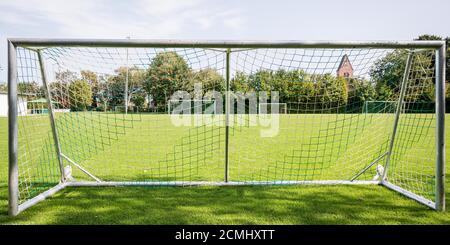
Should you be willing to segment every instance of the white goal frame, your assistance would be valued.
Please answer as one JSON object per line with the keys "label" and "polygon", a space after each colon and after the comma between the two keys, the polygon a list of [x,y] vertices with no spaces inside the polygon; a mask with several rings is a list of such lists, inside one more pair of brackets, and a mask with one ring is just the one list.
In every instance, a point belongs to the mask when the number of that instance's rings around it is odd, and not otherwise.
{"label": "white goal frame", "polygon": [[[395,106],[393,108],[395,109],[398,103],[398,101],[364,101],[364,103],[362,113],[371,113],[373,112],[368,112],[368,105],[371,103],[391,103]],[[405,103],[403,103],[402,106],[403,107],[401,111],[402,113],[405,112]],[[390,113],[388,112],[375,112],[378,113]],[[395,113],[395,111],[391,112],[394,113]]]}
{"label": "white goal frame", "polygon": [[[215,185],[219,186],[228,185],[263,185],[324,184],[330,185],[343,184],[379,184],[409,197],[436,210],[445,210],[444,173],[445,165],[445,96],[444,92],[445,78],[445,64],[446,50],[444,41],[369,41],[365,42],[357,41],[208,41],[162,40],[98,39],[43,39],[21,38],[8,38],[8,97],[9,113],[8,120],[9,188],[9,214],[14,216],[68,186],[113,186],[144,185],[148,186],[157,185],[180,186]],[[383,178],[378,181],[359,181],[355,180],[341,181],[308,181],[236,182],[228,181],[228,133],[228,121],[230,110],[229,105],[230,95],[225,96],[226,105],[225,164],[225,174],[223,182],[186,182],[180,181],[162,182],[104,182],[99,179],[94,182],[73,182],[67,179],[64,172],[63,160],[64,156],[59,145],[58,137],[47,84],[45,74],[45,69],[40,51],[43,48],[56,46],[61,47],[109,47],[132,48],[142,47],[163,48],[198,48],[221,49],[226,50],[226,89],[230,92],[230,53],[235,49],[270,48],[336,48],[407,49],[433,49],[436,56],[435,62],[436,72],[435,80],[436,104],[436,166],[435,200],[429,200],[391,183]],[[55,149],[59,162],[61,177],[59,184],[23,203],[19,204],[18,147],[18,90],[17,86],[18,80],[18,67],[16,53],[18,47],[33,49],[38,55],[43,83],[47,88],[47,101],[49,109],[49,116],[55,145]],[[397,108],[390,145],[390,150],[387,154],[388,160],[393,146],[401,109]],[[404,98],[400,95],[400,102]],[[386,167],[390,166],[387,160]],[[404,81],[401,86],[404,88]]]}

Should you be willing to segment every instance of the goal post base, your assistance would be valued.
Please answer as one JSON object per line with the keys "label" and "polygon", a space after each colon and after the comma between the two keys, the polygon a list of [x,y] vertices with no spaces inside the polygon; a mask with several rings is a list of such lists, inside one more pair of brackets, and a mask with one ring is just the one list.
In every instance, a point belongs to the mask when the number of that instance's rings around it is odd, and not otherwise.
{"label": "goal post base", "polygon": [[68,184],[67,182],[65,183],[60,183],[57,185],[38,195],[30,199],[23,203],[18,206],[18,211],[14,216],[18,215],[18,214],[44,200],[62,190],[69,185]]}
{"label": "goal post base", "polygon": [[414,193],[404,189],[394,184],[387,181],[383,181],[379,183],[381,184],[380,185],[384,186],[389,189],[401,194],[418,202],[431,208],[435,210],[437,210],[435,202],[432,201],[425,198]]}
{"label": "goal post base", "polygon": [[108,186],[112,187],[125,186],[190,186],[264,186],[287,185],[368,185],[373,184],[378,185],[380,181],[352,181],[330,180],[315,180],[311,181],[230,181],[226,182],[222,181],[221,182],[201,181],[138,181],[130,182],[126,181],[120,182],[109,181],[99,182],[68,182],[66,185],[76,187],[103,187]]}

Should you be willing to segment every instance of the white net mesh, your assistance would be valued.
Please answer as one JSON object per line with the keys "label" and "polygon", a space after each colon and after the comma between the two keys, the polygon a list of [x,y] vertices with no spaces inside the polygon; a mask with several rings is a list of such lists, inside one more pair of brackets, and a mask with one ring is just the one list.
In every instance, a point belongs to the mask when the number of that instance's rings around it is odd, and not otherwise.
{"label": "white net mesh", "polygon": [[[376,48],[330,49],[307,48],[303,49],[234,49],[230,55],[230,85],[233,101],[230,105],[229,136],[225,132],[226,49],[196,48],[121,48],[49,47],[42,50],[60,146],[65,165],[72,165],[74,181],[93,181],[91,175],[102,181],[121,181],[165,185],[182,181],[186,184],[196,181],[222,182],[224,178],[226,155],[228,156],[229,180],[233,182],[279,184],[301,181],[347,181],[372,180],[387,161],[396,108],[402,106],[398,129],[387,172],[387,181],[428,199],[434,198],[435,164],[434,50],[412,50],[413,65],[408,74],[404,102],[399,103],[400,89],[408,51]],[[59,172],[40,69],[36,51],[19,47],[17,51],[19,96],[24,102],[19,105],[19,153],[20,203],[24,202],[59,182]],[[227,152],[225,137],[229,137],[229,147]]]}

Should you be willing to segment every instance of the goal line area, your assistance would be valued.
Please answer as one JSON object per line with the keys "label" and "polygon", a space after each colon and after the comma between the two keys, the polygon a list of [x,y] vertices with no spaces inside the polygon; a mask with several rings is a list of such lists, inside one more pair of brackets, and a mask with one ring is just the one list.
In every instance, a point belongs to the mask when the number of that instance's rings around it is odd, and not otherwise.
{"label": "goal line area", "polygon": [[[442,41],[380,42],[231,41],[43,39],[8,39],[9,161],[9,214],[15,215],[67,187],[148,186],[211,186],[342,185],[357,185],[376,184],[406,196],[436,210],[445,210],[444,188],[445,50]],[[395,64],[392,69],[386,69],[387,64]]]}

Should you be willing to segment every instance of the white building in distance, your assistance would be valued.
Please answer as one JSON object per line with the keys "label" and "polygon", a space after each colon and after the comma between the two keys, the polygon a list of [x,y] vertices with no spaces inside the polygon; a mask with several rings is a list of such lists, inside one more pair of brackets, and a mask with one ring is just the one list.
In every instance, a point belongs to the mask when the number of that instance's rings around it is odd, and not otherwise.
{"label": "white building in distance", "polygon": [[[0,117],[7,117],[8,115],[8,96],[7,92],[0,92]],[[22,96],[18,95],[18,115],[21,116],[27,115],[28,108],[27,104],[27,98],[24,96]]]}

